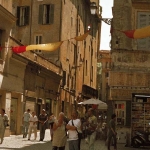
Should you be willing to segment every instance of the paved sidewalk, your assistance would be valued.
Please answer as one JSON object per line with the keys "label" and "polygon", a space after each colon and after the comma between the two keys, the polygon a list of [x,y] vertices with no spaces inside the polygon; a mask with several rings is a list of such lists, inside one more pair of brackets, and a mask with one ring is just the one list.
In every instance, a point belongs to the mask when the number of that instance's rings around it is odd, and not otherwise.
{"label": "paved sidewalk", "polygon": [[[45,138],[43,142],[39,142],[39,131],[38,133],[38,137],[36,141],[35,140],[31,140],[33,139],[33,135],[32,134],[31,139],[29,142],[27,138],[23,138],[22,135],[12,135],[9,137],[5,137],[3,144],[0,145],[0,150],[52,150],[52,147],[50,139],[50,131],[48,130],[46,130],[46,134]],[[95,150],[107,150],[106,145],[105,147],[105,142],[100,140],[96,140],[95,145]],[[136,149],[134,148],[124,147],[124,144],[118,144],[118,150],[147,150],[145,149],[150,150],[150,148],[144,148]],[[82,140],[81,145],[81,150],[88,150],[88,146],[85,142],[85,140]],[[66,149],[66,150],[70,150],[68,148],[68,144],[67,142]],[[111,150],[113,150],[113,147],[111,147]]]}

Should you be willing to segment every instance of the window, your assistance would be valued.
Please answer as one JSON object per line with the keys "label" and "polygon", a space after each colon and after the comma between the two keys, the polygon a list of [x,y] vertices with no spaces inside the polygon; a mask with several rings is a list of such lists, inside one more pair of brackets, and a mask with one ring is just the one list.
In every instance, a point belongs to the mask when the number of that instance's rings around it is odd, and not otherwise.
{"label": "window", "polygon": [[18,17],[17,21],[17,25],[20,26],[25,26],[29,24],[29,9],[30,11],[29,6],[20,6],[22,7],[17,7],[17,19]]}
{"label": "window", "polygon": [[[35,42],[33,43],[38,44],[42,44],[42,36],[40,35],[36,35],[34,40]],[[41,54],[42,53],[41,50],[35,50],[35,52]]]}
{"label": "window", "polygon": [[[137,29],[138,28],[140,28],[150,25],[150,12],[138,12]],[[137,42],[137,49],[140,50],[150,50],[150,38],[148,37],[149,38],[138,39]]]}
{"label": "window", "polygon": [[48,24],[52,24],[54,20],[54,5],[52,4],[46,4],[42,5],[39,5],[39,24],[43,24],[44,25]]}

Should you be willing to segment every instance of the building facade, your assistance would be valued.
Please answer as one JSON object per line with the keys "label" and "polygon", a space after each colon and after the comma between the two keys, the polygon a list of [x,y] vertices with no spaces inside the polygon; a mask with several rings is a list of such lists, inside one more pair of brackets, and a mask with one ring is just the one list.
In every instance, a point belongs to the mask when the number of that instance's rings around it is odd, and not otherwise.
{"label": "building facade", "polygon": [[[148,7],[149,3],[148,1],[132,0],[124,0],[122,1],[118,0],[114,0],[113,13],[112,27],[112,31],[111,50],[112,65],[111,69],[109,73],[109,88],[110,86],[109,100],[112,101],[113,106],[113,110],[117,115],[117,124],[125,127],[130,127],[132,136],[134,131],[136,127],[138,131],[139,130],[145,130],[147,126],[147,123],[145,123],[143,114],[143,118],[139,119],[137,111],[135,116],[134,110],[139,110],[136,106],[140,105],[138,104],[134,105],[135,102],[139,102],[139,98],[143,104],[143,108],[145,103],[149,106],[148,99],[147,99],[150,92],[149,83],[149,56],[150,52],[149,41],[149,37],[144,39],[131,39],[121,32],[117,31],[119,30],[122,31],[138,29],[150,25],[148,20],[150,12]],[[139,127],[134,119],[135,117],[140,125]]]}
{"label": "building facade", "polygon": [[29,108],[33,111],[36,111],[38,116],[42,108],[45,108],[48,113],[54,110],[55,112],[58,109],[56,104],[58,99],[60,95],[59,90],[60,81],[62,77],[60,67],[57,65],[45,59],[41,56],[37,55],[33,52],[29,52],[18,54],[12,52],[12,47],[17,46],[27,45],[27,43],[23,43],[15,37],[18,33],[16,31],[16,25],[17,17],[15,13],[16,1],[7,2],[2,0],[0,4],[0,9],[1,13],[0,14],[1,21],[0,26],[0,44],[1,50],[0,54],[1,60],[1,67],[0,65],[1,73],[1,77],[0,100],[0,108],[4,108],[9,117],[9,122],[10,126],[5,135],[8,136],[11,134],[20,134],[22,127],[22,116],[24,111]]}
{"label": "building facade", "polygon": [[[99,45],[99,41],[100,37],[99,34],[100,28],[99,17],[101,17],[99,11],[99,1],[96,1],[98,8],[96,15],[92,16],[90,12],[90,5],[91,1],[87,0],[83,2],[79,0],[70,0],[62,1],[58,0],[32,1],[18,0],[20,1],[15,1],[15,9],[14,13],[18,19],[17,25],[15,29],[17,34],[15,35],[15,39],[16,39],[25,45],[32,44],[36,44],[53,43],[63,41],[63,43],[60,48],[55,51],[51,52],[47,52],[39,50],[36,50],[35,53],[53,63],[61,67],[61,71],[63,72],[63,78],[60,87],[60,101],[56,101],[58,102],[59,111],[60,110],[64,111],[66,115],[69,115],[77,103],[79,99],[83,99],[83,95],[90,94],[86,91],[89,89],[96,92],[96,73],[97,53]],[[86,39],[81,41],[77,41],[73,38],[85,34],[90,27],[91,30],[89,34]],[[89,98],[94,96],[93,91],[90,96],[86,96]],[[29,17],[23,20],[22,19],[23,15]],[[57,115],[58,112],[53,112]],[[38,13],[36,12],[38,7]],[[83,93],[83,89],[85,89]]]}
{"label": "building facade", "polygon": [[[76,104],[79,102],[92,97],[97,97],[96,83],[97,57],[97,53],[99,49],[100,33],[100,28],[101,24],[100,22],[101,14],[98,0],[95,1],[98,9],[96,15],[91,15],[90,8],[91,1],[89,0],[84,1],[76,0],[43,0],[45,1],[38,0],[36,1],[14,0],[9,3],[2,0],[0,6],[0,17],[4,21],[0,23],[0,46],[2,50],[0,54],[1,60],[1,77],[0,100],[0,107],[5,108],[10,120],[10,128],[11,134],[20,134],[22,126],[22,116],[24,111],[29,108],[33,111],[36,111],[38,116],[44,107],[49,115],[51,111],[57,116],[60,111],[63,111],[69,118],[73,109],[83,110],[82,106]],[[12,47],[25,46],[36,44],[42,44],[59,42],[63,40],[63,44],[56,51],[49,52],[38,49],[18,54],[12,51]],[[77,42],[74,37],[78,37],[88,32],[87,38]]]}

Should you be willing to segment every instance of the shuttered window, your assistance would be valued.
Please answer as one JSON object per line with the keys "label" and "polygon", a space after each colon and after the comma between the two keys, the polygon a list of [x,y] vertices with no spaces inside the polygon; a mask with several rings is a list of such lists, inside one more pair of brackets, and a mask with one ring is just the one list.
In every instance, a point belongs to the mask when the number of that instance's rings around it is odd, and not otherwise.
{"label": "shuttered window", "polygon": [[[34,38],[34,43],[37,44],[42,44],[42,35],[36,35]],[[35,50],[36,53],[41,54],[42,54],[42,51],[37,49],[38,50]]]}
{"label": "shuttered window", "polygon": [[[150,12],[138,12],[137,27],[138,28],[140,28],[150,25]],[[150,38],[148,37],[149,38],[138,39],[137,42],[137,49],[140,50],[150,50]]]}
{"label": "shuttered window", "polygon": [[39,5],[39,24],[43,24],[44,25],[48,24],[52,24],[54,20],[54,5],[52,4],[42,4],[44,5]]}
{"label": "shuttered window", "polygon": [[20,26],[25,26],[29,24],[29,16],[30,18],[29,13],[30,7],[28,6],[20,6],[22,7],[17,7],[17,25]]}

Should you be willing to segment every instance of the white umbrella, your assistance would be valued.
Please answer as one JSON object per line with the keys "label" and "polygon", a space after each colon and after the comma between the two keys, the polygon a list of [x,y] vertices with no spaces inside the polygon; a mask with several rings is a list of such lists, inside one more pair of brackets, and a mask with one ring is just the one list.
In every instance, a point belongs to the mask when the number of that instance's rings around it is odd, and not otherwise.
{"label": "white umbrella", "polygon": [[83,102],[82,104],[91,104],[104,105],[108,105],[106,103],[102,102],[103,101],[96,99],[92,98],[90,99],[89,99]]}

